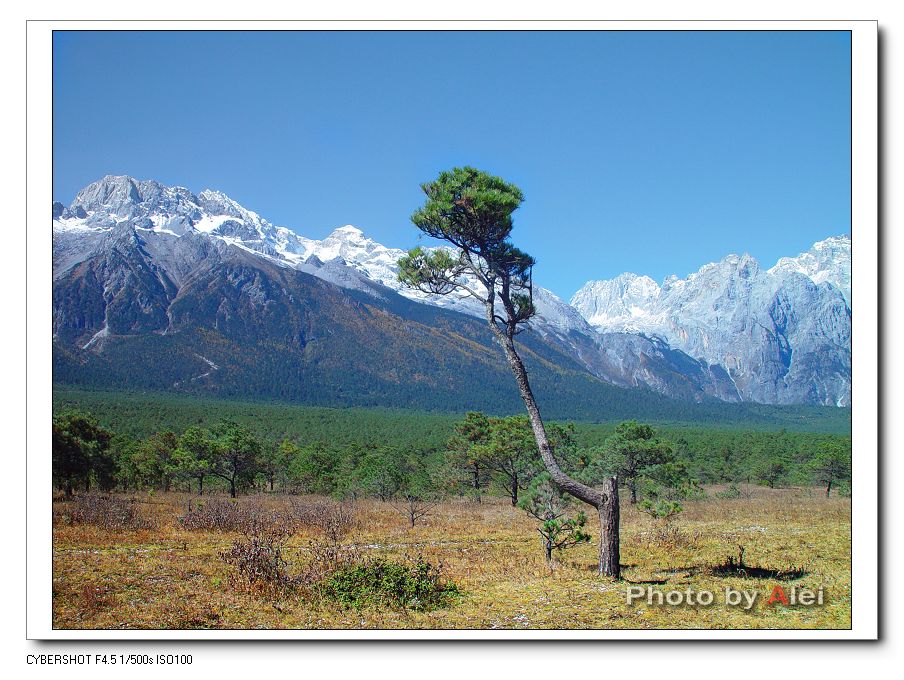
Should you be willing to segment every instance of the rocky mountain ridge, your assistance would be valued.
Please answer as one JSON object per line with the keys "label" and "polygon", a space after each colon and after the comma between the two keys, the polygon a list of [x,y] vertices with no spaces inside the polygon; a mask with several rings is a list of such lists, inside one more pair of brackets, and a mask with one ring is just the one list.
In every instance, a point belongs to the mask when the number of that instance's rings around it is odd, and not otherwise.
{"label": "rocky mountain ridge", "polygon": [[[228,324],[227,313],[187,305],[204,275],[222,283],[220,309],[234,291],[245,305],[267,307],[294,304],[273,290],[274,277],[310,286],[315,279],[390,308],[400,308],[399,296],[415,304],[404,307],[408,316],[421,305],[482,318],[482,310],[470,297],[431,296],[402,287],[396,280],[396,263],[405,251],[380,245],[349,224],[318,241],[273,224],[221,193],[208,190],[195,194],[187,189],[110,175],[82,189],[69,207],[54,203],[54,334],[62,349],[82,362],[110,354],[110,343],[148,333],[169,337],[192,325]],[[848,270],[826,274],[826,264],[844,245],[829,244],[796,258],[785,258],[765,275],[751,258],[732,256],[683,280],[667,280],[661,287],[646,277],[625,275],[614,282],[591,282],[568,304],[543,287],[534,286],[538,315],[531,323],[535,338],[594,377],[618,386],[648,388],[676,398],[697,401],[709,398],[787,403],[850,404],[850,287],[848,239]],[[286,329],[284,319],[273,317],[269,331],[288,343],[302,343],[302,328]],[[204,381],[221,380],[224,372],[202,362]],[[249,281],[231,271],[222,279],[222,270],[234,268],[239,262]],[[670,314],[664,301],[686,310],[685,316]],[[847,297],[831,294],[847,281]],[[784,282],[779,287],[763,285],[765,279]],[[196,319],[185,317],[185,308],[195,309]],[[740,348],[738,332],[751,342]],[[721,330],[727,322],[730,341]]]}

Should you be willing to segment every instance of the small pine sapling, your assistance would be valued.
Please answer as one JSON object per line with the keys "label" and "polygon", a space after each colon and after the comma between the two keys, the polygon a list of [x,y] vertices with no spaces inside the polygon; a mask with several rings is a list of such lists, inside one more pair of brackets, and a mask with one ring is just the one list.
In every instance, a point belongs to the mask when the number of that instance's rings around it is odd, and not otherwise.
{"label": "small pine sapling", "polygon": [[674,499],[668,497],[667,490],[651,479],[642,479],[640,483],[643,490],[643,498],[638,505],[640,509],[655,520],[659,520],[668,525],[674,517],[683,511],[682,505]]}
{"label": "small pine sapling", "polygon": [[540,533],[547,563],[552,562],[553,550],[562,550],[591,540],[591,536],[583,530],[587,521],[585,513],[581,511],[571,518],[567,516],[571,499],[554,486],[549,473],[541,473],[536,477],[526,493],[519,502],[519,507],[541,522],[537,530]]}
{"label": "small pine sapling", "polygon": [[672,525],[674,518],[683,511],[683,506],[678,502],[667,497],[662,488],[650,480],[642,480],[644,491],[644,497],[638,504],[639,509],[650,516],[655,521],[655,527],[652,536],[655,541],[661,544],[676,544],[685,538],[679,528]]}

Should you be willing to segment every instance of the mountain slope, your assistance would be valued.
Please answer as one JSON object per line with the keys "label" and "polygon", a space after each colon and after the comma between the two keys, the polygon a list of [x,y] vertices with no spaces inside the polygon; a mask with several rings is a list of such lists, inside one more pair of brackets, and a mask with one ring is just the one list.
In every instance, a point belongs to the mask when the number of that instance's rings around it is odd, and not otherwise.
{"label": "mountain slope", "polygon": [[[480,306],[466,296],[430,296],[401,286],[396,277],[398,260],[405,252],[375,243],[354,226],[341,227],[321,241],[304,238],[269,222],[218,192],[206,190],[198,194],[153,182],[110,176],[83,189],[70,207],[54,204],[54,337],[72,353],[111,354],[111,339],[120,345],[127,336],[145,333],[169,334],[181,331],[190,320],[219,329],[237,319],[228,302],[232,278],[209,283],[209,306],[216,295],[215,285],[225,285],[218,311],[199,306],[198,280],[244,254],[246,264],[266,272],[241,294],[275,308],[292,307],[273,299],[274,291],[286,285],[265,285],[274,278],[304,281],[306,275],[372,298],[371,303],[398,307],[400,295],[418,304],[406,306],[403,316],[411,316],[422,305],[461,312],[483,322]],[[597,334],[578,312],[545,289],[536,288],[538,315],[531,325],[536,342],[554,349],[556,361],[615,385],[649,387],[669,395],[697,401],[713,396],[734,401],[738,397],[725,375],[660,343]],[[303,341],[297,330],[284,328],[291,314],[256,319],[245,330],[253,335],[263,325],[291,340],[286,346],[294,348]],[[184,380],[175,380],[185,390]]]}
{"label": "mountain slope", "polygon": [[[55,379],[76,383],[305,400],[314,403],[408,403],[467,404],[479,392],[487,405],[498,399],[514,404],[510,379],[485,327],[481,306],[468,296],[431,296],[400,286],[396,263],[405,251],[381,245],[348,224],[319,241],[274,225],[216,190],[199,192],[110,175],[82,190],[70,206],[53,204]],[[523,336],[537,379],[576,408],[592,411],[596,390],[604,401],[636,399],[605,384],[642,390],[640,399],[650,403],[651,391],[693,402],[754,400],[776,403],[825,403],[850,365],[826,343],[844,344],[827,318],[843,326],[843,312],[811,292],[801,271],[819,270],[826,255],[782,261],[782,280],[799,282],[772,295],[769,317],[787,336],[815,338],[810,353],[797,352],[793,366],[785,363],[789,349],[766,333],[752,340],[761,353],[742,356],[740,364],[759,366],[748,377],[726,351],[709,351],[709,329],[692,317],[665,334],[659,326],[674,322],[659,303],[667,287],[680,288],[678,280],[660,287],[645,277],[627,276],[616,284],[596,283],[572,307],[541,286],[534,287],[538,313]],[[763,326],[750,306],[739,305],[732,314],[743,333]],[[728,294],[746,300],[752,291],[736,284]],[[690,311],[716,303],[717,297],[685,304]],[[820,323],[806,310],[818,298]],[[833,287],[829,279],[814,286]]]}
{"label": "mountain slope", "polygon": [[768,403],[814,403],[843,406],[850,405],[851,382],[850,238],[838,237],[815,244],[812,250],[795,258],[784,258],[774,267],[764,272],[753,257],[731,255],[684,278],[668,277],[660,287],[648,278],[626,273],[610,281],[590,281],[572,298],[572,303],[596,329],[606,332],[631,332],[657,338],[701,361],[725,367],[743,399]]}
{"label": "mountain slope", "polygon": [[[385,290],[385,300],[343,289],[311,275],[275,264],[234,246],[220,244],[200,236],[172,237],[166,248],[180,252],[174,261],[185,262],[196,249],[202,252],[195,265],[176,274],[156,265],[155,254],[163,246],[120,226],[100,252],[72,268],[57,281],[57,298],[73,301],[91,314],[55,313],[54,380],[62,384],[171,391],[234,398],[263,398],[322,405],[393,406],[461,411],[472,409],[512,412],[520,409],[515,383],[484,324],[478,319],[414,302]],[[685,413],[681,404],[649,392],[615,388],[591,376],[581,366],[536,335],[524,335],[524,355],[544,407],[552,415],[593,420],[619,413]]]}

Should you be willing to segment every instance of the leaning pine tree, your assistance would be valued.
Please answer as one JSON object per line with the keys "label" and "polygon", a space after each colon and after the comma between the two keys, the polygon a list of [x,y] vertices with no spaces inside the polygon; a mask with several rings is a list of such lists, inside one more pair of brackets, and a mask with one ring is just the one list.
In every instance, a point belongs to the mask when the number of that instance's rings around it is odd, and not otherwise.
{"label": "leaning pine tree", "polygon": [[441,295],[462,291],[483,303],[489,328],[503,349],[524,401],[541,458],[553,482],[562,490],[597,509],[601,525],[599,573],[619,578],[619,506],[616,477],[605,478],[600,491],[570,478],[556,461],[540,412],[530,386],[526,369],[513,340],[535,313],[532,297],[532,270],[535,260],[508,241],[513,226],[512,215],[524,199],[519,187],[468,166],[441,173],[435,181],[421,185],[428,200],[410,218],[423,233],[451,244],[455,250],[415,248],[399,261],[399,281],[427,293]]}

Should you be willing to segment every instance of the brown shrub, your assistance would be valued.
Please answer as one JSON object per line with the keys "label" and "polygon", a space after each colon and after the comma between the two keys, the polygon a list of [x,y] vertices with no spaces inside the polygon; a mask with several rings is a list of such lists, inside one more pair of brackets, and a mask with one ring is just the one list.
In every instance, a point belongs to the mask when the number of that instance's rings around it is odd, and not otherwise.
{"label": "brown shrub", "polygon": [[178,518],[179,524],[182,528],[191,531],[213,531],[241,533],[247,537],[258,537],[275,533],[283,534],[286,539],[296,532],[298,522],[291,511],[283,508],[267,507],[257,499],[241,502],[216,498],[209,498],[204,500],[196,499],[191,501],[187,512]]}
{"label": "brown shrub", "polygon": [[74,497],[70,502],[54,510],[55,519],[73,525],[93,525],[112,531],[137,530],[154,528],[155,524],[151,519],[142,515],[138,501],[133,498],[121,498],[100,494],[89,493]]}
{"label": "brown shrub", "polygon": [[338,544],[342,542],[350,532],[356,528],[358,523],[358,515],[355,508],[351,504],[327,500],[319,500],[304,502],[293,497],[290,501],[293,516],[300,526],[313,530],[329,543]]}

